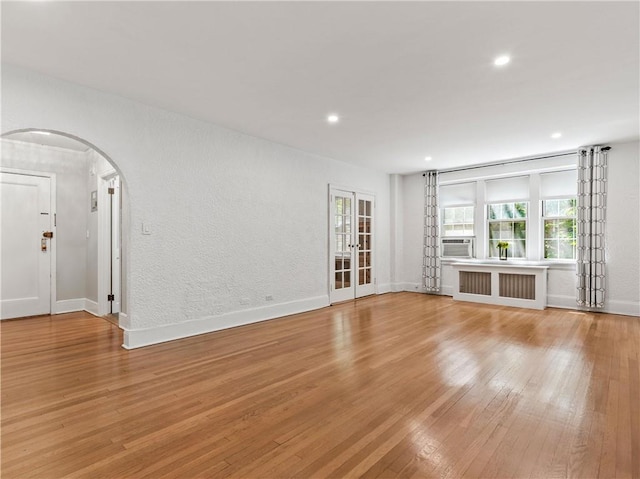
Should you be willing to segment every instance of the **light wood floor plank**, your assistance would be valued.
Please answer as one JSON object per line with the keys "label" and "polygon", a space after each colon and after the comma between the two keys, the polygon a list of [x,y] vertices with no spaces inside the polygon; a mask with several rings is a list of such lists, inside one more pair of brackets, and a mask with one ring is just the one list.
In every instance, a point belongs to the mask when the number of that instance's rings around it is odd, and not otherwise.
{"label": "light wood floor plank", "polygon": [[1,322],[1,473],[3,478],[224,478],[417,477],[640,478],[640,318],[553,309],[539,311],[456,302],[450,298],[411,293],[395,293],[357,300],[316,311],[130,351],[121,348],[121,331],[111,323],[82,312]]}

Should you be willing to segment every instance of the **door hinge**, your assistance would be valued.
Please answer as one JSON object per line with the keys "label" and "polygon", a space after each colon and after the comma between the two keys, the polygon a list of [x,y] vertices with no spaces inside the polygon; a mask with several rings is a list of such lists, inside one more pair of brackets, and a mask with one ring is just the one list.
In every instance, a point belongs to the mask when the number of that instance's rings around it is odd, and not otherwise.
{"label": "door hinge", "polygon": [[109,195],[113,195],[115,192],[115,188],[111,187],[108,188],[108,193]]}
{"label": "door hinge", "polygon": [[115,297],[114,294],[108,294],[108,301],[115,301]]}

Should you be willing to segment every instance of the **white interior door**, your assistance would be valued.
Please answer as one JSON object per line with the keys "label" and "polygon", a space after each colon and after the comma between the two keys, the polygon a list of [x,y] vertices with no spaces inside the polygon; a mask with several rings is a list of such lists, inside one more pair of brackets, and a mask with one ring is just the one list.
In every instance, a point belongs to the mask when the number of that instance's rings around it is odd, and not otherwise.
{"label": "white interior door", "polygon": [[331,244],[330,253],[330,299],[332,303],[353,299],[355,295],[355,263],[356,257],[355,236],[353,228],[353,222],[355,206],[355,193],[338,190],[332,190],[330,199],[331,205],[330,240]]}
{"label": "white interior door", "polygon": [[373,196],[331,188],[330,197],[330,302],[333,303],[352,299],[375,293],[374,254],[374,200]]}
{"label": "white interior door", "polygon": [[373,196],[359,193],[356,193],[357,245],[356,246],[358,255],[356,263],[357,267],[357,279],[355,297],[360,297],[368,295],[375,294],[374,255],[374,209],[375,205]]}
{"label": "white interior door", "polygon": [[1,319],[46,314],[50,314],[51,286],[51,259],[52,239],[46,236],[53,235],[51,203],[51,179],[47,177],[34,176],[23,174],[0,172],[1,229],[0,242],[0,268],[1,272],[0,295]]}

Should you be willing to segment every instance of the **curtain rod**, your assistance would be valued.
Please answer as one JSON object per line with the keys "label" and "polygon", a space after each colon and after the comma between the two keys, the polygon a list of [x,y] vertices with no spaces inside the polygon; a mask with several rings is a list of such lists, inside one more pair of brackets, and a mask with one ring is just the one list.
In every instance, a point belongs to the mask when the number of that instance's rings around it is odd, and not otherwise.
{"label": "curtain rod", "polygon": [[[501,166],[523,162],[539,160],[566,156],[575,155],[583,149],[578,149],[577,151],[573,151],[559,154],[536,157],[531,158],[527,158],[516,160],[506,161],[494,163],[489,163],[467,167],[438,170],[438,173],[446,173],[470,170],[488,167],[497,166]],[[602,151],[607,151],[611,149],[610,145],[601,148]]]}

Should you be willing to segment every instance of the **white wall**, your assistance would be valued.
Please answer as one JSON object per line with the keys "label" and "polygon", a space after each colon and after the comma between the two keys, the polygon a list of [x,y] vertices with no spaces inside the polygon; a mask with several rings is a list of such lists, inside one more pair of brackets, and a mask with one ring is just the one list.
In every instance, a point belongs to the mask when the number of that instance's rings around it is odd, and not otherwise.
{"label": "white wall", "polygon": [[609,155],[607,206],[607,287],[606,308],[615,311],[635,312],[636,315],[640,315],[640,149],[640,143],[635,142],[611,144],[612,148]]}
{"label": "white wall", "polygon": [[[613,313],[640,315],[640,202],[638,193],[640,189],[639,152],[639,141],[624,143],[612,143],[609,158],[608,176],[607,235],[607,294],[604,310]],[[404,289],[413,291],[422,289],[422,217],[424,182],[423,174],[405,175],[402,180],[404,211],[403,235],[404,239]],[[548,305],[570,308],[575,308],[575,268],[552,264],[548,277]],[[447,175],[447,180],[491,176],[497,174],[511,174],[532,168],[530,161],[502,167],[471,170]],[[442,290],[444,294],[452,294],[453,269],[444,263],[442,270]],[[566,157],[553,160],[538,161],[537,167],[553,167],[554,161],[559,167],[568,163]]]}
{"label": "white wall", "polygon": [[[304,152],[121,98],[13,67],[2,68],[2,133],[28,127],[63,131],[92,143],[114,162],[127,186],[131,234],[129,247],[128,302],[130,330],[125,332],[126,348],[328,305],[328,187],[330,183],[376,193],[377,201],[377,279],[379,291],[390,290],[389,176]],[[142,235],[143,223],[149,227],[150,235]],[[273,296],[273,302],[266,302],[265,296]]]}
{"label": "white wall", "polygon": [[410,291],[424,291],[422,287],[423,247],[424,223],[424,193],[425,179],[422,173],[402,176],[403,226],[403,265],[402,270],[403,274],[402,281],[403,290]]}
{"label": "white wall", "polygon": [[85,284],[87,257],[87,243],[86,239],[87,221],[86,209],[88,202],[88,194],[86,180],[88,173],[88,165],[85,153],[67,149],[27,143],[6,139],[2,139],[2,154],[0,166],[10,168],[15,168],[39,172],[56,173],[57,233],[56,279],[57,301],[78,300],[80,305],[86,296]]}

